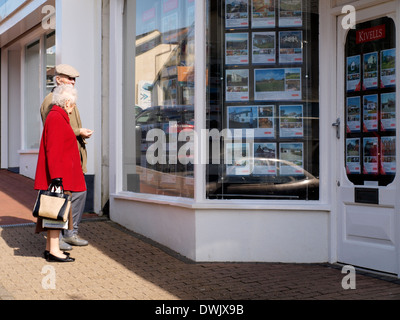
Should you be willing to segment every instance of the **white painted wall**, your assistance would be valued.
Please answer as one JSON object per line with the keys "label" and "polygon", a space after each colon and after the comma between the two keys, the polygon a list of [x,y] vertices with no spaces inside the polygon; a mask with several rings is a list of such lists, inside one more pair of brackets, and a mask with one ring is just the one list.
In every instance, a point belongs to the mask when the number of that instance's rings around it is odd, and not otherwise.
{"label": "white painted wall", "polygon": [[264,210],[249,206],[245,209],[236,209],[231,206],[225,208],[221,207],[208,208],[200,205],[181,205],[150,200],[144,201],[135,201],[126,196],[112,196],[110,205],[112,209],[111,216],[112,220],[171,249],[188,258],[197,262],[225,261],[248,262],[277,262],[306,263],[329,262],[329,256],[330,224],[329,212],[323,208],[319,210]]}
{"label": "white painted wall", "polygon": [[19,157],[20,155],[19,164],[19,173],[24,176],[34,179],[35,178],[37,161],[38,157],[38,150],[26,150],[22,151],[19,151]]}
{"label": "white painted wall", "polygon": [[196,261],[235,261],[258,262],[284,262],[305,263],[328,262],[328,245],[329,213],[321,211],[302,211],[250,210],[214,209],[212,210],[196,210]]}
{"label": "white painted wall", "polygon": [[129,199],[110,197],[110,208],[112,208],[111,219],[123,226],[157,242],[175,251],[192,260],[196,259],[196,243],[195,214],[194,210],[183,207],[178,207],[162,203],[157,204],[142,202],[134,202]]}
{"label": "white painted wall", "polygon": [[63,63],[73,65],[79,72],[81,76],[77,79],[76,86],[78,93],[78,100],[77,105],[81,116],[82,126],[94,130],[93,136],[87,140],[88,162],[87,164],[88,174],[95,174],[94,212],[99,212],[101,209],[101,147],[102,141],[101,136],[102,111],[101,113],[102,90],[102,81],[101,83],[102,71],[101,58],[102,52],[101,17],[102,0],[56,0],[56,54],[57,64]]}

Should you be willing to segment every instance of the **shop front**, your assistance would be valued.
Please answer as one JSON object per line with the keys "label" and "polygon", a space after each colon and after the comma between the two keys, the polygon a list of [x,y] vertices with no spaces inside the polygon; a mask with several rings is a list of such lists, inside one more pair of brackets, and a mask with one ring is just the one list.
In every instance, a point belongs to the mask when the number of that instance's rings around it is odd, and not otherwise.
{"label": "shop front", "polygon": [[368,0],[351,1],[337,0],[173,0],[123,1],[36,0],[22,1],[0,25],[1,67],[1,166],[33,178],[42,125],[38,110],[41,100],[52,87],[54,64],[67,63],[75,66],[82,74],[77,83],[83,125],[96,131],[88,144],[88,176],[91,180],[92,209],[99,213],[109,198],[110,219],[195,261],[244,261],[308,263],[321,262],[341,263],[400,275],[400,210],[397,129],[400,124],[398,108],[398,33],[400,2]]}
{"label": "shop front", "polygon": [[396,129],[400,122],[397,113],[397,47],[398,1],[359,1],[352,3],[340,1],[268,0],[212,1],[176,0],[116,1],[110,5],[110,105],[115,105],[115,112],[110,114],[110,160],[110,211],[111,219],[196,261],[339,262],[399,275],[399,234]]}
{"label": "shop front", "polygon": [[0,2],[1,93],[1,167],[34,179],[40,142],[43,126],[40,114],[40,106],[45,97],[55,86],[54,80],[56,64],[65,63],[74,66],[81,75],[75,83],[79,93],[78,105],[83,126],[95,130],[96,134],[87,143],[88,158],[86,180],[88,191],[86,210],[99,212],[102,207],[101,198],[101,145],[102,141],[101,128],[101,41],[102,1],[92,0],[88,1],[68,0],[9,0]]}
{"label": "shop front", "polygon": [[[41,23],[43,18],[42,11],[45,1],[38,2],[20,1],[2,1],[1,6],[2,19],[0,28],[1,64],[1,166],[31,178],[34,177],[41,132],[41,125],[40,114],[37,110],[41,102],[54,85],[53,79],[54,73],[56,46],[55,47],[56,37],[54,28],[43,28]],[[54,7],[54,1],[49,1],[48,5]]]}

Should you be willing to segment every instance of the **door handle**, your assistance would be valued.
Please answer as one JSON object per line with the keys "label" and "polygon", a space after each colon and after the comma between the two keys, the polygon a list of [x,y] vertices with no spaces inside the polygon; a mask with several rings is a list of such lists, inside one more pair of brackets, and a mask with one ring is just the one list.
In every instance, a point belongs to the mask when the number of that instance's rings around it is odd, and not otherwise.
{"label": "door handle", "polygon": [[336,127],[336,135],[337,139],[340,139],[340,118],[338,118],[337,117],[336,122],[332,123],[332,126],[335,127]]}

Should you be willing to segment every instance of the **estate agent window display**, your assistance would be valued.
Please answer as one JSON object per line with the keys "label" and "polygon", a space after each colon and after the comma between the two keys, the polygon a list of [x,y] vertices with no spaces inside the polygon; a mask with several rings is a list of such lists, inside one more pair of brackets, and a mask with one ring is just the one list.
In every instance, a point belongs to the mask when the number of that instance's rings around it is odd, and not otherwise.
{"label": "estate agent window display", "polygon": [[[210,2],[209,51],[208,129],[228,129],[233,132],[241,129],[243,138],[240,144],[236,140],[224,141],[221,151],[221,165],[209,164],[207,171],[207,197],[211,199],[266,199],[315,200],[319,199],[319,166],[318,145],[319,141],[318,100],[318,1],[286,0],[228,0],[222,1]],[[246,140],[246,132],[249,128],[254,135],[254,140]],[[221,32],[214,32],[218,27]]]}
{"label": "estate agent window display", "polygon": [[355,29],[349,31],[346,43],[346,73],[345,86],[346,127],[345,150],[345,162],[347,174],[350,181],[357,185],[385,186],[393,181],[396,173],[396,75],[395,62],[396,58],[395,37],[395,27],[392,18],[384,17],[356,25]]}

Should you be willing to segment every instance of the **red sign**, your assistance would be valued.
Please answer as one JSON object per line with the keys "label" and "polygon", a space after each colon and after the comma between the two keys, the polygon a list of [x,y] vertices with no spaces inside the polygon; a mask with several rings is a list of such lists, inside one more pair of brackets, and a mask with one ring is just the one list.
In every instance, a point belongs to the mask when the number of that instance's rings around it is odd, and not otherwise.
{"label": "red sign", "polygon": [[381,25],[374,27],[365,29],[357,31],[356,36],[356,43],[359,44],[361,43],[383,39],[386,37],[386,29],[385,25]]}

